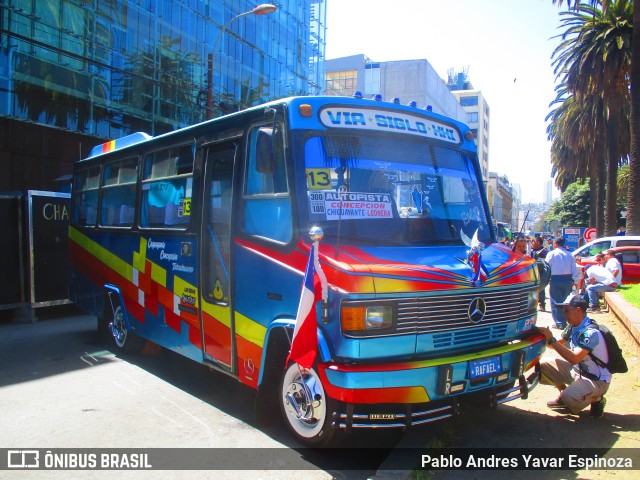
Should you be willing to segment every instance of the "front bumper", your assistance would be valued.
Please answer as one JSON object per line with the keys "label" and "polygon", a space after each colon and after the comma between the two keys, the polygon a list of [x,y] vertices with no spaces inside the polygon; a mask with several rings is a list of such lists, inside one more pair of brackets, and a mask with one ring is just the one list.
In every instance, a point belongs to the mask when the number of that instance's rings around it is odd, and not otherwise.
{"label": "front bumper", "polygon": [[[344,404],[342,409],[334,411],[332,415],[333,421],[331,427],[341,429],[361,429],[374,428],[378,429],[391,428],[408,428],[451,418],[459,414],[459,401],[457,396],[449,400],[416,405],[409,404],[400,409],[395,405],[379,406],[374,410],[379,411],[385,410],[386,413],[377,413],[369,411],[368,413],[356,413],[354,404]],[[522,375],[513,387],[494,388],[487,394],[488,406],[494,406],[520,398],[526,399],[530,391],[537,386],[540,380],[540,374],[537,365],[535,371],[526,378]]]}
{"label": "front bumper", "polygon": [[[321,364],[318,371],[327,395],[337,401],[339,406],[333,414],[335,428],[394,428],[427,423],[452,417],[457,414],[459,402],[468,397],[480,397],[493,406],[520,398],[526,399],[530,391],[538,385],[540,379],[537,364],[545,348],[545,341],[543,335],[535,334],[527,338],[510,344],[470,354],[437,359],[389,364],[359,365]],[[494,370],[475,379],[472,370],[479,365],[496,365]],[[535,367],[535,371],[525,378],[525,372]],[[482,362],[485,358],[491,362]]]}

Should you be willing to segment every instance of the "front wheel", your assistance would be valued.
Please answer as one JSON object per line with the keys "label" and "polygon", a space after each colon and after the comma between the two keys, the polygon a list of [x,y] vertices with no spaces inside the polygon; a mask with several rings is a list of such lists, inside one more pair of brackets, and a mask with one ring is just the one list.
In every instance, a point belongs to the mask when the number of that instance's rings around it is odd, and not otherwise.
{"label": "front wheel", "polygon": [[308,446],[315,447],[323,447],[337,442],[340,436],[339,431],[331,427],[331,417],[335,401],[327,397],[321,381],[316,371],[312,368],[308,370],[301,369],[297,364],[293,363],[287,367],[281,379],[279,402],[282,415],[287,425],[298,441]]}

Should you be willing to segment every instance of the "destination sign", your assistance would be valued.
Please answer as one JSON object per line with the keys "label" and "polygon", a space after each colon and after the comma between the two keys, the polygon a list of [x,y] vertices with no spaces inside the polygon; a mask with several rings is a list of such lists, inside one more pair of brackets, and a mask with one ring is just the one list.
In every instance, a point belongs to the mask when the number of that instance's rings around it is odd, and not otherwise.
{"label": "destination sign", "polygon": [[401,112],[381,110],[338,107],[328,107],[320,110],[320,121],[328,128],[343,128],[382,131],[413,135],[436,139],[452,143],[460,143],[461,139],[458,131],[451,126],[422,117]]}

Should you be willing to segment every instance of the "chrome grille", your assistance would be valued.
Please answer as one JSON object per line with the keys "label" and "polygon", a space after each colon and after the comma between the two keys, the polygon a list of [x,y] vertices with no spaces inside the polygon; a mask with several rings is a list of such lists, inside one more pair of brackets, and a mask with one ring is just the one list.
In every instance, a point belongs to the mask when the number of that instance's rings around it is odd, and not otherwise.
{"label": "chrome grille", "polygon": [[454,346],[465,346],[463,345],[494,340],[498,340],[504,338],[507,332],[507,324],[500,324],[488,327],[479,327],[462,330],[455,330],[433,334],[433,344],[435,348],[442,348]]}
{"label": "chrome grille", "polygon": [[[528,297],[531,287],[525,287],[511,290],[487,291],[478,290],[468,291],[458,294],[442,295],[401,300],[397,302],[397,323],[396,334],[436,334],[440,332],[446,332],[441,335],[434,335],[434,342],[439,338],[445,345],[448,341],[447,336],[455,335],[461,338],[456,338],[454,344],[465,343],[465,337],[467,342],[474,342],[483,339],[498,338],[504,335],[506,330],[506,323],[524,317],[535,312],[528,310]],[[468,318],[468,311],[471,300],[478,297],[483,298],[486,303],[486,312],[484,318],[476,324]],[[463,333],[452,332],[453,330],[473,329]]]}

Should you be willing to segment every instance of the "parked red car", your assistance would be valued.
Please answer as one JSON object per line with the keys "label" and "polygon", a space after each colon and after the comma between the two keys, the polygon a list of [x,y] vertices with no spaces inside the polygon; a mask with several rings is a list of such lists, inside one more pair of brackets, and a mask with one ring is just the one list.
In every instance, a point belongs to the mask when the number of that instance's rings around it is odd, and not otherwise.
{"label": "parked red car", "polygon": [[[622,282],[624,284],[640,283],[640,246],[628,246],[622,247],[611,248],[610,250],[618,258],[622,257],[622,269],[623,273]],[[581,263],[584,269],[590,265],[596,264],[595,257],[583,257]]]}

